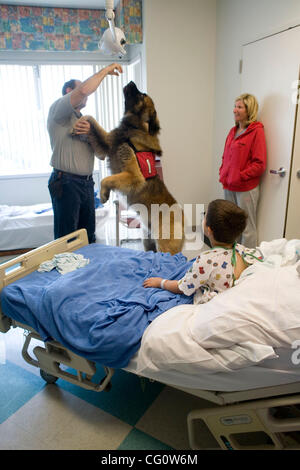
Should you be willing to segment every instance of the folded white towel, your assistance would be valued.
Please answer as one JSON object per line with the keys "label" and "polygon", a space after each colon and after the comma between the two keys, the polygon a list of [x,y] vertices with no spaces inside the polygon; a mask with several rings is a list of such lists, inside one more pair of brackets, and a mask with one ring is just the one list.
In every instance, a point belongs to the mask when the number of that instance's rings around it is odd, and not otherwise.
{"label": "folded white towel", "polygon": [[63,253],[55,255],[52,259],[41,263],[39,267],[38,272],[48,272],[55,268],[56,268],[58,272],[62,275],[80,268],[85,266],[89,263],[89,259],[84,258],[84,256],[80,254],[71,253]]}
{"label": "folded white towel", "polygon": [[274,267],[286,266],[295,264],[299,260],[300,246],[300,240],[296,239],[290,240],[284,238],[266,242],[262,242],[259,247],[262,252],[264,256],[264,263]]}

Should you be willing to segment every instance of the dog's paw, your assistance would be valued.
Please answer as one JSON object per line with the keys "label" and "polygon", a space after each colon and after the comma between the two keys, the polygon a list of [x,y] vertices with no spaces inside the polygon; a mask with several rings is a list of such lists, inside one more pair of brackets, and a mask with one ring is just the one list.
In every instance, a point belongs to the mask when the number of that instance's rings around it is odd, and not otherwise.
{"label": "dog's paw", "polygon": [[106,188],[105,190],[105,188],[101,188],[100,195],[100,200],[102,204],[104,204],[108,201],[110,194],[110,190]]}

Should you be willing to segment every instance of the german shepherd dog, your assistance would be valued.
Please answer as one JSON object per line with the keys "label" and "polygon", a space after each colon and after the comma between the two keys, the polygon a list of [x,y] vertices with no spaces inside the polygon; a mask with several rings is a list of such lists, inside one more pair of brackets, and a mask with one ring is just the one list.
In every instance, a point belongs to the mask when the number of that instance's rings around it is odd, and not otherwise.
{"label": "german shepherd dog", "polygon": [[[181,252],[184,241],[184,221],[183,212],[158,175],[154,173],[148,178],[143,175],[137,156],[142,152],[155,156],[161,156],[162,152],[158,137],[160,126],[153,100],[146,94],[139,91],[134,82],[130,82],[123,90],[125,101],[125,112],[119,126],[110,132],[106,132],[92,116],[83,116],[79,119],[88,120],[91,125],[91,129],[88,139],[98,157],[104,159],[108,155],[111,171],[111,175],[102,180],[100,195],[102,204],[109,199],[110,191],[114,190],[126,196],[129,206],[135,205],[139,207],[145,207],[146,211],[140,211],[140,217],[144,230],[144,247],[146,251],[150,250],[173,253]],[[163,208],[167,209],[164,216]],[[151,160],[154,166],[154,159]],[[149,173],[150,168],[148,159]]]}

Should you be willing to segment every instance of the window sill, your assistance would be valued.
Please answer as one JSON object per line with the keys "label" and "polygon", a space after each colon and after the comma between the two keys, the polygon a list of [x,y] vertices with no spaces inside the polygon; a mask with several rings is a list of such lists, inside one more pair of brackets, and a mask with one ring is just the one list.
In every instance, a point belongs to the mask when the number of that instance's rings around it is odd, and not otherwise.
{"label": "window sill", "polygon": [[[0,180],[20,179],[29,178],[34,178],[47,177],[49,178],[52,171],[51,169],[49,172],[33,173],[23,173],[15,174],[1,175],[0,173]],[[93,175],[98,175],[100,172],[100,170],[95,170],[93,173]]]}

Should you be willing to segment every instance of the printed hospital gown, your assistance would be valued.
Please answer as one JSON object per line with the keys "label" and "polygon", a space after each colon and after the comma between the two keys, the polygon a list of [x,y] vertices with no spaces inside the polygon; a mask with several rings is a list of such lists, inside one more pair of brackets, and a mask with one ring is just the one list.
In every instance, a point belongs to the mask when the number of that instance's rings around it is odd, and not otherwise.
{"label": "printed hospital gown", "polygon": [[263,261],[262,253],[257,249],[250,249],[236,243],[232,249],[228,249],[220,247],[214,247],[208,251],[203,252],[198,256],[190,269],[178,283],[178,287],[185,295],[189,296],[194,294],[193,304],[206,303],[219,293],[233,286],[234,282],[235,255],[235,251],[239,254],[248,265],[252,264],[257,261]]}

